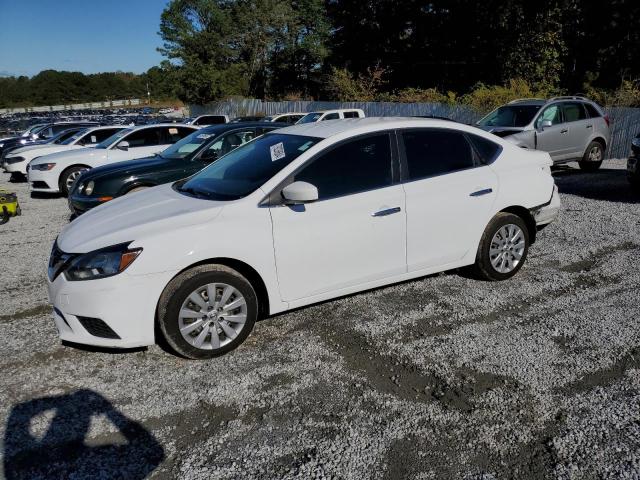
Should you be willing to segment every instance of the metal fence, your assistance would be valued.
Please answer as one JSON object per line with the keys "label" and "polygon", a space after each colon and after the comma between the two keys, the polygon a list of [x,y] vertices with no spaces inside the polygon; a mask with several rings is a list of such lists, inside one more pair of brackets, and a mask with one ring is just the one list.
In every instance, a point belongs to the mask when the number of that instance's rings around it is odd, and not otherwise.
{"label": "metal fence", "polygon": [[[306,112],[339,108],[361,108],[367,116],[431,116],[444,117],[461,122],[470,124],[475,122],[483,115],[468,107],[460,105],[449,105],[433,103],[354,102],[289,101],[275,102],[267,102],[257,99],[233,99],[201,106],[190,106],[190,112],[193,117],[207,113],[225,114],[231,117],[260,114],[269,115],[286,112]],[[634,108],[616,108],[607,109],[607,113],[610,117],[612,138],[608,151],[608,158],[624,158],[628,155],[631,141],[640,131],[640,109]]]}
{"label": "metal fence", "polygon": [[64,105],[38,106],[34,107],[14,108],[4,108],[0,109],[0,114],[11,113],[27,113],[32,112],[36,113],[60,111],[73,110],[96,109],[133,106],[141,105],[142,101],[139,99],[124,99],[120,100],[115,100]]}

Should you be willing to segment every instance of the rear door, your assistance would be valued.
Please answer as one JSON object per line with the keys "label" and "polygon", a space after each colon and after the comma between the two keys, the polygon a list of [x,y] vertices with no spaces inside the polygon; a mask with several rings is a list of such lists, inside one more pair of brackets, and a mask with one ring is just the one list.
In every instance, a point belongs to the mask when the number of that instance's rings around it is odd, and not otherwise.
{"label": "rear door", "polygon": [[491,167],[480,162],[479,150],[470,142],[474,140],[486,151],[493,151],[493,154],[483,154],[488,162],[492,161],[501,149],[498,145],[481,137],[471,136],[455,129],[406,129],[399,133],[407,214],[407,260],[408,272],[446,266],[459,261],[472,250],[476,249],[479,237],[489,221],[493,203],[497,194],[498,180]]}
{"label": "rear door", "polygon": [[589,119],[584,104],[580,102],[564,102],[562,105],[564,122],[569,130],[568,135],[568,140],[570,147],[570,158],[578,158],[582,156],[586,149],[593,130],[593,121]]}
{"label": "rear door", "polygon": [[296,206],[279,205],[270,207],[273,225],[273,232],[277,272],[281,295],[285,301],[294,302],[301,299],[310,298],[404,273],[406,269],[406,225],[403,187],[394,180],[398,173],[394,166],[395,149],[390,133],[377,133],[345,141],[312,159],[288,180],[309,182],[318,188],[319,198],[316,202]]}

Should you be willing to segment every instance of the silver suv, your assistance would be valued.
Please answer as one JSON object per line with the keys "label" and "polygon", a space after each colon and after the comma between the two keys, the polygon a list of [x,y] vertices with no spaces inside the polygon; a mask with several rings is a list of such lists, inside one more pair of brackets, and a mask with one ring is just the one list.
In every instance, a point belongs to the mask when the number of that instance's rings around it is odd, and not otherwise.
{"label": "silver suv", "polygon": [[578,161],[581,169],[589,171],[597,170],[601,164],[610,141],[609,119],[600,106],[585,97],[577,96],[555,97],[548,100],[540,99],[523,99],[515,100],[494,110],[478,122],[479,127],[506,139],[521,147],[546,151],[550,154],[555,163],[564,163],[572,161]]}

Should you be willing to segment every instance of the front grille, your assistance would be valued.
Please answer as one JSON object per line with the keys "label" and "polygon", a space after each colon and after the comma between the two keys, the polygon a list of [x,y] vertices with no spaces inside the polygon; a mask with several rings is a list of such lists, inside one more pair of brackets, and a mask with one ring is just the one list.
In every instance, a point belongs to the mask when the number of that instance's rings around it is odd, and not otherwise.
{"label": "front grille", "polygon": [[4,161],[8,164],[13,164],[22,162],[25,160],[24,157],[18,156],[14,157],[7,157]]}
{"label": "front grille", "polygon": [[33,181],[32,184],[33,188],[49,189],[50,188],[46,182],[42,181]]}
{"label": "front grille", "polygon": [[68,265],[78,254],[72,254],[66,253],[59,249],[56,241],[52,248],[48,268],[48,273],[49,279],[53,282]]}
{"label": "front grille", "polygon": [[112,339],[121,339],[105,322],[100,319],[96,318],[86,317],[77,316],[78,319],[82,326],[92,335],[98,337]]}

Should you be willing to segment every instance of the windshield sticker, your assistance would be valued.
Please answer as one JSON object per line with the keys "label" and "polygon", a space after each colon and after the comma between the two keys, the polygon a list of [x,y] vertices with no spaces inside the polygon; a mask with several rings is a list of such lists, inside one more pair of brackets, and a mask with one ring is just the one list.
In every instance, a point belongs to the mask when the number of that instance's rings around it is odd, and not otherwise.
{"label": "windshield sticker", "polygon": [[197,135],[197,137],[196,138],[205,140],[213,136],[212,134],[205,134],[204,133]]}
{"label": "windshield sticker", "polygon": [[310,141],[305,143],[298,148],[298,150],[302,152],[306,151],[309,147],[313,145],[313,141]]}
{"label": "windshield sticker", "polygon": [[285,157],[286,156],[283,143],[281,142],[270,147],[270,152],[272,161],[276,161],[281,159]]}
{"label": "windshield sticker", "polygon": [[178,134],[178,129],[176,128],[169,128],[169,134],[173,135]]}
{"label": "windshield sticker", "polygon": [[97,137],[95,135],[91,135],[91,142],[89,143],[96,143],[97,141]]}

